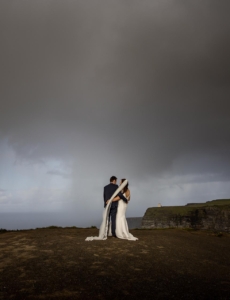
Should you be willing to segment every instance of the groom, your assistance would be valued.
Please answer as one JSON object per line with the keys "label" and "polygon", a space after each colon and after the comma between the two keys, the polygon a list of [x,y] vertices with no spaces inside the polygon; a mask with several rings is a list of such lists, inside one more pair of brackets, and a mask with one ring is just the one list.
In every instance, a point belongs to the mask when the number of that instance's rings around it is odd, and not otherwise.
{"label": "groom", "polygon": [[[117,182],[117,178],[114,176],[113,175],[110,179],[110,184],[104,187],[104,207],[106,206],[106,202],[110,199],[116,190],[117,190],[118,186],[116,183]],[[109,215],[109,220],[111,216],[112,228],[112,236],[116,238],[115,227],[116,229],[116,217],[118,204],[118,200],[113,202],[112,202]],[[123,201],[127,203],[128,202],[121,192],[116,196],[119,196]]]}

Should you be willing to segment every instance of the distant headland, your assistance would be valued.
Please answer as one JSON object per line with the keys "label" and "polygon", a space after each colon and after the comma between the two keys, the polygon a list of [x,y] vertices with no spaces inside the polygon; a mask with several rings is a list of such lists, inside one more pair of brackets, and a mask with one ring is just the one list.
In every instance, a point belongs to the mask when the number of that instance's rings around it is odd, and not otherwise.
{"label": "distant headland", "polygon": [[226,232],[230,232],[230,199],[220,199],[218,200],[207,201],[206,203],[189,203],[184,206],[172,206],[152,207],[147,209],[144,216],[142,220],[142,228],[150,229],[165,228],[182,228],[201,229],[221,231]]}

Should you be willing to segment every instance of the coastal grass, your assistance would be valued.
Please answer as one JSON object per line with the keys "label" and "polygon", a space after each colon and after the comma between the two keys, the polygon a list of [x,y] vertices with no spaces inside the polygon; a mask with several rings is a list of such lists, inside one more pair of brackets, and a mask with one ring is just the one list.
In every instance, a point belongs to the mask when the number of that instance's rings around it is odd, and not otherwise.
{"label": "coastal grass", "polygon": [[209,201],[205,203],[199,203],[191,204],[184,206],[171,206],[155,207],[151,207],[146,210],[145,217],[166,219],[168,216],[173,215],[177,215],[184,216],[189,215],[195,211],[197,209],[204,209],[215,208],[215,207],[222,210],[229,209],[230,209],[230,199],[219,199],[221,200],[217,200]]}
{"label": "coastal grass", "polygon": [[53,299],[57,300],[78,299],[96,299],[100,300],[109,299],[184,299],[188,300],[199,299],[229,299],[230,290],[229,263],[230,235],[220,232],[214,233],[200,230],[196,231],[172,229],[154,230],[130,230],[133,235],[139,238],[136,242],[110,238],[104,241],[85,242],[85,237],[98,235],[98,229],[92,228],[87,229],[51,227],[41,229],[10,232],[0,235],[1,258],[0,267],[0,299]]}

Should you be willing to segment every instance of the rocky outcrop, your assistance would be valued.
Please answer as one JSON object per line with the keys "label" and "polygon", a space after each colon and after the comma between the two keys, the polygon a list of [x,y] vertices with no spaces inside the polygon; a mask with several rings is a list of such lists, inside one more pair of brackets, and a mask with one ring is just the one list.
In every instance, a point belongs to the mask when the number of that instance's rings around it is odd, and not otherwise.
{"label": "rocky outcrop", "polygon": [[191,204],[184,206],[158,207],[148,208],[142,220],[142,228],[183,228],[204,229],[221,231],[230,232],[230,200],[215,200],[204,203],[195,204]]}

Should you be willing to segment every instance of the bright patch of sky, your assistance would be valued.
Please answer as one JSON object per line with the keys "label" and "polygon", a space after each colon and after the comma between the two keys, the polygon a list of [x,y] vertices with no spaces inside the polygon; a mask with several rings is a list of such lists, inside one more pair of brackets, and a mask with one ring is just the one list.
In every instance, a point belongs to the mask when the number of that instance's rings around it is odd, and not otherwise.
{"label": "bright patch of sky", "polygon": [[68,175],[69,170],[66,170],[60,162],[55,160],[44,161],[40,163],[33,163],[19,159],[11,148],[7,146],[6,140],[0,144],[0,163],[1,167],[0,172],[0,200],[1,212],[8,211],[37,211],[56,210],[61,208],[63,199],[68,193],[68,191],[71,181]]}

